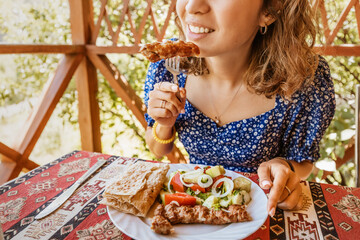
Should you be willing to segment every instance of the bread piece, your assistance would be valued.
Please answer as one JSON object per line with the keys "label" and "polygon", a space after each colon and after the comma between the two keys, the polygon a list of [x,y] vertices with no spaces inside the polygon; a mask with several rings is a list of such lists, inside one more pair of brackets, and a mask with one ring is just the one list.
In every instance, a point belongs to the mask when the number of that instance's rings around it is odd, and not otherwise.
{"label": "bread piece", "polygon": [[119,179],[106,188],[103,194],[103,198],[100,203],[113,207],[119,211],[132,214],[141,217],[145,217],[150,208],[154,202],[161,189],[167,173],[169,169],[169,165],[167,164],[138,161],[134,164],[128,166],[123,173],[121,173]]}

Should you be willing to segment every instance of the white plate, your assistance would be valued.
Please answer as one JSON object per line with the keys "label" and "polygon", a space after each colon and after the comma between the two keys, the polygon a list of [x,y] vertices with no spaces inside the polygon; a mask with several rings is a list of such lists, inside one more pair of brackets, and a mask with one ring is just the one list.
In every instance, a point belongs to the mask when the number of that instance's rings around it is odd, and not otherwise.
{"label": "white plate", "polygon": [[[251,197],[252,199],[247,208],[248,212],[253,219],[252,221],[246,222],[234,223],[223,225],[191,224],[180,224],[174,225],[175,234],[171,235],[163,235],[157,234],[150,229],[151,223],[151,217],[156,204],[152,208],[149,212],[148,217],[142,218],[120,212],[108,206],[108,214],[114,225],[127,235],[135,239],[145,240],[170,239],[181,239],[192,240],[204,239],[209,240],[214,239],[242,239],[250,235],[260,228],[268,217],[266,209],[267,203],[267,198],[264,192],[257,184],[252,181],[251,188]],[[172,172],[178,169],[192,169],[197,165],[189,164],[170,164],[170,168],[168,175]],[[233,177],[233,179],[242,175],[232,171],[227,170],[225,175]]]}

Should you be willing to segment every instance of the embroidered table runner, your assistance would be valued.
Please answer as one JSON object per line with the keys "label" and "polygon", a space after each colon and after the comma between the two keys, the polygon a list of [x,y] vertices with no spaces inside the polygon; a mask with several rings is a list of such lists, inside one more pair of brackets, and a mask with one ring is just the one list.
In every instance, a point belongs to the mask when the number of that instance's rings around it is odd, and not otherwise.
{"label": "embroidered table runner", "polygon": [[[83,151],[75,151],[47,164],[37,168],[32,171],[5,184],[0,187],[0,221],[3,233],[4,239],[87,239],[131,239],[117,228],[110,220],[105,206],[97,203],[101,200],[101,195],[107,182],[115,179],[129,161],[134,161],[134,158],[119,157]],[[269,217],[260,229],[245,239],[355,239],[360,236],[360,188],[354,188],[309,182],[302,182],[304,198],[304,208],[300,211],[284,211],[278,208],[274,217]],[[99,159],[105,159],[109,162],[100,169],[84,184],[55,212],[40,220],[35,220],[35,216],[40,212],[85,173]],[[242,174],[248,177],[258,184],[258,176],[254,174]]]}

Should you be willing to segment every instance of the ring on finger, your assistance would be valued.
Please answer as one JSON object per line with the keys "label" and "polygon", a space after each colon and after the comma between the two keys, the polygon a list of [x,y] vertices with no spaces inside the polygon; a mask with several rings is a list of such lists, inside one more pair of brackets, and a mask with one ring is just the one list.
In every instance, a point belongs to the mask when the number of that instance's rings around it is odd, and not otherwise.
{"label": "ring on finger", "polygon": [[166,101],[164,100],[162,100],[161,105],[160,107],[163,108],[165,108],[166,104]]}
{"label": "ring on finger", "polygon": [[289,197],[291,195],[291,191],[286,185],[285,188],[287,190],[288,194]]}

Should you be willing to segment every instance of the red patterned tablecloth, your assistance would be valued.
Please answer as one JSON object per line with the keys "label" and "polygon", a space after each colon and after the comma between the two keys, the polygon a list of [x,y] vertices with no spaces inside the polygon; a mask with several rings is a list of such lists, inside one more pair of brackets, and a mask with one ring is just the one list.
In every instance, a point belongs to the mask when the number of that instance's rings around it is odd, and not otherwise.
{"label": "red patterned tablecloth", "polygon": [[[5,239],[116,239],[131,239],[116,228],[109,218],[106,207],[98,203],[107,181],[117,177],[119,170],[127,161],[131,161],[135,159],[82,151],[75,151],[50,163],[40,167],[24,175],[5,184],[0,187],[0,221]],[[274,217],[269,217],[261,228],[246,239],[360,239],[360,188],[354,188],[309,182],[302,182],[305,205],[301,211],[292,212],[278,209]],[[85,183],[55,212],[42,220],[35,220],[34,217],[55,199],[59,195],[89,169],[99,158],[107,159],[108,163],[99,170]],[[254,174],[245,174],[257,183],[259,178]]]}

